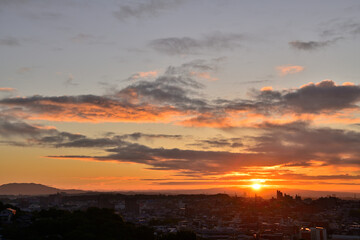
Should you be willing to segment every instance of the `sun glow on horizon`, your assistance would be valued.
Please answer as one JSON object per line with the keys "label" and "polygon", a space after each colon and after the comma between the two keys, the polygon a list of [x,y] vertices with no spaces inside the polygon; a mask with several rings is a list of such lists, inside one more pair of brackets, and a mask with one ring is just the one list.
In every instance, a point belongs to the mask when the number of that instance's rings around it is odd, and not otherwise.
{"label": "sun glow on horizon", "polygon": [[262,185],[258,183],[255,183],[250,186],[255,190],[257,190],[261,189]]}

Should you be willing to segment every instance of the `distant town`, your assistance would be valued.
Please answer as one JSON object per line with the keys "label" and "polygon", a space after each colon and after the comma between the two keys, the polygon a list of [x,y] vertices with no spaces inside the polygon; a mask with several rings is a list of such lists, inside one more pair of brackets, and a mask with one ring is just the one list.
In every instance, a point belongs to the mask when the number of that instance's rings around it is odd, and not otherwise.
{"label": "distant town", "polygon": [[[329,239],[340,240],[360,240],[360,201],[356,199],[349,200],[330,196],[315,199],[293,196],[277,190],[276,196],[271,199],[264,199],[255,195],[251,197],[241,196],[230,196],[226,194],[215,194],[211,195],[199,194],[186,195],[146,194],[136,194],[132,195],[104,193],[82,194],[75,194],[59,193],[43,196],[4,196],[0,198],[1,239],[171,239],[219,239],[248,240],[252,239],[283,240],[325,240]],[[101,223],[90,222],[94,214],[100,217]],[[108,233],[94,232],[97,227],[103,228]],[[72,238],[70,234],[74,234],[78,237]],[[111,224],[117,227],[112,227],[106,230]],[[77,233],[70,233],[76,228]],[[95,227],[89,228],[92,223]],[[84,221],[88,226],[83,226]],[[117,231],[113,229],[123,229]]]}

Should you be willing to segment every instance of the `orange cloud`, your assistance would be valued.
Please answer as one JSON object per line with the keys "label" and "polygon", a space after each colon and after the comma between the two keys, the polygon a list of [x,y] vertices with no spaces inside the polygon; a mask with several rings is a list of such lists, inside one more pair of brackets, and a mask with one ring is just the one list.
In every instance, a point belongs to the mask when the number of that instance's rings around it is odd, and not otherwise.
{"label": "orange cloud", "polygon": [[270,86],[266,86],[262,88],[261,87],[261,91],[271,91],[274,89]]}
{"label": "orange cloud", "polygon": [[195,76],[199,78],[205,79],[211,81],[216,81],[220,79],[213,77],[207,72],[191,72],[191,75]]}
{"label": "orange cloud", "polygon": [[0,88],[0,92],[12,92],[16,90],[17,89],[12,88],[4,87],[2,88]]}
{"label": "orange cloud", "polygon": [[[347,124],[352,123],[358,123],[360,110],[357,106],[357,97],[360,93],[360,87],[347,84],[338,86],[332,80],[324,80],[316,84],[310,83],[297,89],[292,89],[289,94],[274,90],[269,86],[263,87],[254,100],[222,100],[217,102],[194,97],[187,93],[186,88],[177,87],[169,87],[168,82],[164,84],[158,81],[135,84],[120,91],[115,95],[101,96],[90,95],[47,97],[40,96],[9,98],[0,100],[0,105],[6,107],[7,113],[20,118],[55,121],[86,122],[150,122],[173,123],[186,126],[223,128],[238,127],[261,127],[261,123],[284,124],[296,121],[314,121],[318,124],[333,123]],[[346,97],[337,102],[336,97],[340,99],[341,95]],[[307,104],[307,102],[315,102],[318,104]],[[335,90],[340,94],[332,94]],[[265,103],[261,97],[266,98]]]}
{"label": "orange cloud", "polygon": [[156,71],[140,72],[136,73],[131,76],[130,79],[146,78],[153,78],[157,77],[158,73],[158,71],[154,70]]}
{"label": "orange cloud", "polygon": [[170,122],[176,117],[183,115],[184,114],[173,107],[169,106],[154,106],[150,105],[130,106],[118,104],[109,104],[106,108],[102,105],[97,105],[86,103],[77,104],[73,103],[57,103],[46,101],[40,102],[49,108],[57,108],[61,110],[57,111],[53,111],[33,113],[27,119],[40,120],[57,121],[80,122],[92,122],[96,123],[101,122],[117,122],[121,121],[126,122]]}
{"label": "orange cloud", "polygon": [[355,84],[351,82],[345,82],[341,85],[346,86],[354,86]]}
{"label": "orange cloud", "polygon": [[277,69],[280,75],[283,76],[290,74],[293,74],[298,73],[304,70],[304,67],[303,66],[295,65],[285,65],[281,66],[278,66]]}

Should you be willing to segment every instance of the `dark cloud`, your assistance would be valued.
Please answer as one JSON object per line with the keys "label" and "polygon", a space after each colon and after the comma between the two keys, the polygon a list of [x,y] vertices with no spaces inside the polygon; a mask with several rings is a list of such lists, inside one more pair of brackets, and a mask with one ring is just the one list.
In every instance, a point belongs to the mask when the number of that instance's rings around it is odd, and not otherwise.
{"label": "dark cloud", "polygon": [[341,38],[352,37],[357,36],[360,32],[360,23],[350,19],[347,20],[338,20],[329,22],[326,27],[324,27],[323,31],[322,29],[321,36],[328,37],[337,37]]}
{"label": "dark cloud", "polygon": [[127,138],[131,140],[138,140],[142,138],[149,139],[179,139],[179,140],[183,138],[183,136],[182,135],[178,135],[160,134],[148,134],[137,132],[135,133],[122,135],[123,138]]}
{"label": "dark cloud", "polygon": [[207,101],[199,98],[194,98],[192,95],[197,93],[194,90],[202,88],[202,85],[195,81],[190,78],[178,76],[162,76],[153,81],[141,81],[131,85],[125,88],[118,92],[117,96],[121,101],[130,102],[150,102],[156,105],[169,105],[174,106],[178,109],[182,111],[192,110],[203,111],[208,110],[209,107]]}
{"label": "dark cloud", "polygon": [[[86,158],[94,160],[105,161],[134,162],[148,165],[150,169],[157,170],[175,170],[183,172],[186,176],[186,172],[195,173],[210,174],[223,173],[231,171],[240,171],[243,167],[283,165],[289,167],[312,167],[311,161],[317,161],[325,165],[345,165],[360,166],[360,150],[358,147],[360,143],[360,133],[353,131],[347,131],[338,129],[324,128],[311,128],[308,122],[295,122],[294,123],[282,125],[266,124],[262,126],[265,133],[256,137],[248,137],[256,144],[244,145],[240,143],[238,138],[227,139],[212,139],[204,140],[199,144],[208,146],[212,148],[217,147],[234,147],[232,143],[238,143],[246,150],[243,152],[237,152],[206,150],[200,150],[153,148],[136,143],[131,143],[120,139],[116,142],[117,146],[114,148],[106,148],[107,155],[103,156],[79,156],[79,158]],[[72,146],[83,147],[105,146],[111,147],[113,143],[109,138],[105,139],[100,138],[98,139],[82,139],[67,143],[64,147]],[[332,179],[351,179],[354,177],[341,175]],[[62,158],[78,158],[78,156],[51,156]],[[332,178],[330,176],[318,178],[324,180]],[[76,144],[80,142],[83,144]]]}
{"label": "dark cloud", "polygon": [[0,41],[0,47],[1,45],[4,46],[9,46],[13,47],[16,46],[20,46],[20,44],[19,40],[13,37],[7,37],[5,38],[1,38]]}
{"label": "dark cloud", "polygon": [[336,85],[333,81],[329,80],[325,80],[317,84],[310,84],[301,88],[300,88],[295,91],[283,94],[282,99],[285,104],[299,112],[316,113],[323,111],[327,111],[340,110],[350,108],[358,108],[357,103],[360,99],[360,86],[354,85],[350,85],[342,86]]}
{"label": "dark cloud", "polygon": [[300,50],[309,51],[317,50],[326,47],[346,38],[354,37],[360,34],[360,23],[354,21],[350,19],[350,20],[335,20],[330,21],[320,28],[322,28],[320,36],[328,40],[318,41],[300,41],[298,40],[289,42],[289,44],[292,48]]}
{"label": "dark cloud", "polygon": [[244,145],[242,142],[242,138],[228,138],[230,139],[218,137],[217,138],[213,138],[202,140],[197,140],[196,143],[188,144],[188,146],[193,146],[200,147],[204,149],[220,148],[224,149],[225,148],[240,148],[244,146]]}
{"label": "dark cloud", "polygon": [[[252,95],[256,100],[251,103],[257,110],[264,111],[271,111],[275,110],[283,112],[308,113],[319,113],[332,111],[332,112],[345,109],[354,108],[358,108],[357,104],[360,100],[360,86],[356,85],[337,85],[331,80],[325,80],[316,84],[312,83],[293,90],[275,91],[253,91]],[[239,103],[233,102],[228,104],[229,108],[234,108],[238,105],[245,106],[243,101]]]}
{"label": "dark cloud", "polygon": [[191,76],[191,73],[195,71],[198,72],[215,72],[218,70],[219,66],[226,58],[225,57],[221,57],[219,58],[215,58],[210,60],[198,59],[188,62],[185,63],[179,66],[169,66],[165,72],[165,75],[176,75],[187,76]]}
{"label": "dark cloud", "polygon": [[11,117],[5,116],[0,116],[0,135],[4,137],[21,136],[30,136],[35,137],[47,132],[52,132],[52,130],[44,129],[40,128],[42,127],[38,125],[31,125]]}
{"label": "dark cloud", "polygon": [[114,135],[102,138],[86,138],[76,139],[73,141],[62,142],[54,146],[60,147],[93,148],[104,148],[124,146],[126,147],[132,144],[132,143],[128,141],[137,141],[141,139],[182,139],[181,135],[156,134],[148,134],[137,132],[136,133],[119,135]]}
{"label": "dark cloud", "polygon": [[[12,145],[31,146],[37,145],[40,146],[56,146],[61,143],[74,141],[85,138],[85,136],[80,134],[74,134],[66,132],[61,132],[53,128],[46,127],[42,125],[30,124],[15,118],[4,115],[0,115],[0,136],[7,138],[15,138],[19,140],[13,141],[6,141]],[[21,137],[20,139],[17,137]]]}
{"label": "dark cloud", "polygon": [[329,40],[325,41],[306,41],[308,42],[302,41],[295,41],[289,42],[289,45],[293,48],[300,50],[310,51],[319,49],[327,46],[334,43],[337,40]]}
{"label": "dark cloud", "polygon": [[358,147],[360,143],[360,133],[355,131],[348,131],[340,129],[324,128],[311,128],[308,122],[294,122],[294,123],[282,125],[278,125],[266,123],[261,126],[266,133],[257,137],[250,137],[257,143],[253,146],[249,147],[248,151],[261,152],[268,154],[266,155],[277,157],[283,159],[291,159],[290,163],[286,166],[309,166],[311,161],[316,161],[323,162],[324,165],[340,165],[344,164],[360,166],[360,148]]}
{"label": "dark cloud", "polygon": [[17,141],[8,141],[11,145],[32,146],[36,145],[40,146],[57,147],[92,148],[106,148],[131,145],[132,143],[124,140],[137,141],[141,139],[168,139],[179,140],[183,138],[183,135],[156,134],[149,134],[137,132],[130,134],[117,135],[115,134],[106,134],[106,137],[100,138],[90,138],[80,134],[74,134],[67,132],[61,132],[54,128],[49,128],[41,125],[29,124],[13,117],[2,115],[0,118],[0,136],[7,138],[12,138],[23,137]]}
{"label": "dark cloud", "polygon": [[239,82],[239,84],[255,84],[260,83],[271,82],[271,80],[256,80],[252,81],[249,81]]}
{"label": "dark cloud", "polygon": [[282,159],[275,159],[262,154],[239,153],[235,153],[223,151],[202,151],[178,149],[151,148],[143,145],[135,144],[126,144],[116,148],[108,149],[109,154],[105,156],[48,156],[54,158],[87,158],[92,160],[105,161],[110,161],[129,162],[145,164],[149,166],[149,169],[156,170],[175,170],[184,172],[186,175],[187,171],[208,174],[222,173],[230,171],[235,171],[244,166],[269,166],[282,163]]}
{"label": "dark cloud", "polygon": [[138,3],[135,3],[131,2],[130,4],[124,5],[126,4],[121,4],[119,10],[113,13],[116,18],[120,20],[125,20],[131,18],[143,18],[154,17],[175,8],[184,2],[184,0],[149,0],[151,1],[146,1]]}
{"label": "dark cloud", "polygon": [[115,137],[109,138],[97,138],[93,139],[89,138],[85,138],[77,139],[73,141],[69,141],[55,144],[56,147],[64,147],[83,148],[103,148],[114,147],[120,145],[127,144],[120,137],[116,136]]}
{"label": "dark cloud", "polygon": [[205,51],[212,51],[227,50],[236,48],[240,46],[240,42],[244,40],[244,36],[240,34],[227,34],[218,32],[212,34],[206,35],[201,38],[197,39],[189,37],[183,37],[181,38],[177,37],[163,38],[152,40],[149,44],[153,49],[161,53],[171,55],[192,54],[196,54],[201,53]]}

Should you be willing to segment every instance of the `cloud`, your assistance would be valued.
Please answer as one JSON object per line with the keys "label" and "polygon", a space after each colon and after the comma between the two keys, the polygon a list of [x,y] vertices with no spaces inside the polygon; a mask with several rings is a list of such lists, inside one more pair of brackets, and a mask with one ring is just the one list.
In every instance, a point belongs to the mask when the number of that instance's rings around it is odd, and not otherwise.
{"label": "cloud", "polygon": [[[282,165],[290,167],[301,166],[314,168],[313,164],[303,164],[316,161],[323,166],[359,166],[360,162],[360,136],[359,132],[327,128],[314,128],[305,122],[293,122],[295,123],[281,125],[267,124],[262,125],[264,133],[254,137],[246,137],[253,140],[253,144],[244,144],[239,138],[227,139],[209,139],[198,142],[203,146],[207,146],[210,150],[199,150],[174,148],[170,149],[150,147],[136,143],[131,143],[118,138],[115,148],[111,146],[115,143],[108,138],[90,139],[80,139],[56,146],[59,147],[111,147],[104,150],[108,154],[101,156],[79,156],[75,155],[57,156],[48,156],[52,158],[60,158],[83,159],[99,161],[113,161],[139,163],[148,165],[151,170],[171,170],[178,171],[184,174],[191,173],[200,173],[205,175],[220,174],[239,171],[243,172],[245,167],[276,166]],[[355,177],[343,175],[315,177],[307,177],[303,175],[282,175],[277,177],[272,174],[273,179],[319,179],[323,180],[336,179],[359,179]],[[214,147],[223,149],[227,147],[239,150],[235,152],[225,151],[215,151]],[[234,142],[240,146],[233,146]],[[257,176],[253,172],[252,177]]]}
{"label": "cloud", "polygon": [[272,80],[256,80],[252,81],[248,81],[240,82],[240,84],[255,84],[260,83],[269,82]]}
{"label": "cloud", "polygon": [[161,76],[154,81],[141,81],[133,84],[119,91],[116,96],[121,100],[132,103],[141,104],[149,102],[153,103],[155,105],[160,106],[175,107],[174,109],[182,112],[192,110],[201,111],[207,109],[207,102],[199,98],[194,98],[192,95],[196,93],[194,90],[202,88],[202,85],[195,81],[189,78],[178,76],[166,76]]}
{"label": "cloud", "polygon": [[147,78],[154,78],[158,76],[158,71],[154,70],[154,71],[143,72],[139,72],[134,74],[127,79],[129,80],[133,80]]}
{"label": "cloud", "polygon": [[253,141],[257,143],[253,146],[249,147],[249,151],[265,153],[270,156],[277,157],[281,159],[285,158],[292,159],[288,162],[296,163],[300,163],[304,166],[304,162],[318,161],[325,165],[355,165],[359,166],[360,162],[360,149],[357,147],[360,143],[360,133],[355,131],[349,131],[340,129],[324,128],[311,128],[308,122],[293,122],[293,123],[281,125],[271,124],[263,124],[261,127],[266,133],[258,137],[253,137]]}
{"label": "cloud", "polygon": [[337,85],[331,80],[324,80],[316,84],[309,84],[298,89],[294,91],[283,94],[282,101],[290,107],[292,107],[298,112],[317,113],[323,111],[331,111],[352,108],[359,108],[356,104],[360,99],[360,86],[354,85]]}
{"label": "cloud", "polygon": [[8,46],[12,47],[16,46],[20,46],[20,44],[19,40],[13,37],[7,37],[5,38],[1,38],[0,41],[0,47],[1,45],[4,46]]}
{"label": "cloud", "polygon": [[147,134],[138,132],[134,132],[136,133],[122,135],[123,138],[127,138],[133,140],[139,140],[140,138],[151,139],[177,139],[179,140],[183,138],[183,136],[181,135],[175,134],[177,135],[161,134]]}
{"label": "cloud", "polygon": [[360,23],[352,20],[352,19],[342,19],[340,20],[332,21],[327,24],[328,26],[324,27],[320,35],[324,37],[336,37],[341,38],[354,37],[360,34]]}
{"label": "cloud", "polygon": [[[240,170],[244,167],[259,166],[271,166],[278,165],[291,166],[313,167],[309,162],[316,161],[320,162],[324,165],[339,165],[358,166],[360,163],[360,150],[358,146],[360,143],[360,133],[358,132],[327,128],[312,128],[308,122],[294,122],[290,124],[274,124],[266,123],[262,125],[263,134],[255,137],[251,136],[245,137],[252,140],[253,144],[240,138],[212,138],[199,141],[195,144],[190,144],[189,146],[201,147],[204,149],[211,149],[206,151],[172,148],[174,149],[158,148],[153,148],[136,143],[131,143],[125,140],[124,136],[115,138],[81,139],[56,146],[67,147],[111,147],[117,144],[116,148],[110,148],[106,149],[107,155],[101,156],[51,156],[62,158],[83,158],[91,160],[106,161],[134,162],[149,165],[149,169],[160,170],[175,170],[185,173],[188,171],[206,174],[223,173]],[[221,151],[213,151],[214,148],[224,149],[229,148],[237,149],[239,152]]]}
{"label": "cloud", "polygon": [[207,80],[211,81],[215,81],[219,80],[218,78],[214,77],[211,76],[210,73],[204,72],[192,72],[190,73],[198,78]]}
{"label": "cloud", "polygon": [[102,96],[88,95],[81,95],[77,96],[68,96],[50,97],[36,96],[24,98],[9,98],[0,100],[0,105],[5,105],[13,109],[14,114],[23,114],[27,115],[32,119],[45,119],[55,121],[95,122],[105,121],[110,122],[125,121],[134,122],[132,121],[148,122],[161,121],[165,122],[170,120],[174,116],[181,114],[178,110],[168,106],[153,106],[145,103],[137,104],[132,104],[124,97],[119,99]]}
{"label": "cloud", "polygon": [[[169,67],[163,75],[159,75],[156,79],[140,79],[119,90],[114,89],[106,95],[44,96],[16,97],[0,99],[0,105],[3,111],[32,120],[37,119],[53,121],[94,122],[149,122],[177,124],[194,127],[211,127],[229,129],[235,127],[253,127],[265,121],[282,122],[282,123],[308,119],[322,118],[327,121],[336,121],[356,123],[356,114],[359,110],[360,94],[360,87],[351,83],[337,84],[331,80],[324,80],[316,84],[310,83],[297,88],[287,89],[278,91],[266,86],[260,90],[252,89],[246,99],[229,99],[219,98],[211,99],[200,93],[205,86],[194,79],[192,72],[199,70],[215,71],[219,59],[209,61],[197,60],[174,67]],[[144,72],[142,76],[154,75],[154,73]]]}
{"label": "cloud", "polygon": [[266,86],[260,89],[262,90],[259,91],[273,91],[273,88],[270,86]]}
{"label": "cloud", "polygon": [[210,60],[197,59],[189,62],[187,62],[179,66],[170,66],[166,69],[165,74],[166,75],[185,76],[189,78],[193,78],[194,77],[199,79],[203,79],[211,81],[215,81],[219,79],[211,75],[218,71],[220,64],[226,59],[224,57],[216,58],[215,58]]}
{"label": "cloud", "polygon": [[[74,141],[80,139],[84,139],[86,136],[79,134],[74,134],[66,132],[61,132],[52,127],[49,127],[37,124],[30,124],[16,118],[4,114],[0,114],[0,136],[7,138],[15,138],[19,140],[14,141],[9,142],[16,145],[27,146],[35,146],[33,145],[42,146],[56,146],[53,144],[58,144],[67,141]],[[20,139],[17,137],[21,137]]]}
{"label": "cloud", "polygon": [[[128,141],[137,141],[141,139],[149,140],[156,139],[166,139],[179,140],[183,138],[183,135],[156,134],[149,134],[137,132],[129,134],[118,135],[114,134],[107,134],[107,136],[102,138],[90,138],[80,134],[74,134],[67,132],[62,132],[53,127],[48,127],[36,124],[30,124],[17,118],[16,118],[3,114],[0,117],[0,136],[7,138],[16,138],[17,140],[10,143],[23,146],[35,146],[33,145],[41,146],[56,147],[91,148],[104,148],[115,147],[121,145],[132,144]],[[23,137],[19,139],[16,137]]]}
{"label": "cloud", "polygon": [[26,123],[10,117],[6,116],[1,116],[0,121],[0,135],[4,137],[21,136],[32,136],[34,137],[40,135],[44,132],[48,132],[48,129],[42,129],[40,126],[32,125]]}
{"label": "cloud", "polygon": [[216,51],[227,50],[236,48],[240,46],[240,42],[244,40],[244,36],[240,34],[229,34],[219,32],[207,35],[206,35],[201,38],[197,39],[189,37],[179,37],[161,38],[153,40],[148,45],[155,50],[161,53],[169,55],[178,55],[189,54],[191,55],[201,53],[208,51]]}
{"label": "cloud", "polygon": [[284,66],[279,66],[276,68],[278,71],[280,75],[280,76],[284,76],[286,75],[298,73],[304,70],[304,68],[303,66],[293,65],[282,65]]}
{"label": "cloud", "polygon": [[[103,154],[99,156],[74,155],[48,156],[52,158],[63,158],[99,161],[113,161],[144,164],[153,170],[173,170],[188,176],[198,173],[204,175],[223,174],[236,171],[245,172],[244,168],[274,166],[281,166],[288,168],[301,167],[305,168],[310,167],[314,168],[313,161],[317,162],[317,166],[359,166],[360,162],[360,132],[328,128],[317,128],[311,127],[310,123],[301,121],[285,124],[262,123],[256,136],[247,136],[240,138],[227,138],[219,137],[199,140],[192,144],[186,146],[200,148],[204,150],[174,148],[150,147],[139,143],[138,139],[157,139],[182,140],[184,136],[178,135],[136,133],[119,135],[113,134],[108,134],[104,137],[91,138],[81,134],[60,131],[52,127],[27,123],[18,119],[2,114],[0,120],[0,136],[10,140],[1,142],[17,146],[30,146],[62,148],[96,148],[103,149]],[[335,176],[316,177],[320,180],[339,179],[358,179],[352,176],[339,175]],[[282,175],[282,177],[295,179],[299,178],[306,180],[306,176],[294,175]],[[281,177],[276,177],[273,173],[272,178],[276,179]],[[257,176],[253,172],[252,177]]]}
{"label": "cloud", "polygon": [[243,142],[242,144],[243,139],[241,138],[229,138],[231,139],[217,137],[216,138],[212,138],[203,140],[197,140],[196,143],[188,144],[186,145],[194,147],[200,147],[204,149],[221,148],[221,149],[228,148],[240,148],[244,146]]}
{"label": "cloud", "polygon": [[67,86],[76,86],[79,84],[74,81],[74,76],[71,74],[69,74],[68,77],[68,79],[64,81],[64,85]]}
{"label": "cloud", "polygon": [[12,92],[16,91],[16,89],[7,87],[0,87],[0,92]]}
{"label": "cloud", "polygon": [[151,1],[147,1],[138,3],[133,3],[125,5],[125,4],[120,5],[120,9],[119,10],[114,12],[113,15],[118,19],[123,21],[130,18],[145,18],[154,17],[175,8],[184,2],[183,0],[149,0]]}
{"label": "cloud", "polygon": [[319,41],[303,41],[297,40],[289,42],[289,46],[295,49],[305,51],[313,51],[321,49],[329,46],[337,42],[348,38],[355,37],[360,33],[360,23],[356,22],[351,19],[343,20],[332,20],[325,24],[325,25],[321,26],[322,30],[320,32],[320,36],[326,40]]}
{"label": "cloud", "polygon": [[360,100],[360,86],[348,84],[338,85],[333,80],[324,80],[316,84],[310,83],[299,88],[289,89],[278,91],[268,89],[268,91],[263,91],[253,90],[250,95],[255,99],[252,101],[227,101],[224,107],[229,110],[233,109],[238,111],[241,110],[251,109],[251,110],[269,115],[271,111],[280,115],[289,113],[302,114],[325,114],[329,117],[336,117],[336,112],[348,109],[352,109],[352,111],[356,111],[359,109],[358,104]]}
{"label": "cloud", "polygon": [[283,161],[278,159],[273,159],[262,154],[239,153],[235,153],[223,151],[204,151],[192,150],[155,148],[150,148],[146,146],[137,144],[127,144],[113,149],[108,149],[109,154],[106,156],[79,156],[75,155],[63,156],[48,156],[52,158],[59,158],[82,159],[101,161],[113,161],[137,163],[149,165],[149,169],[156,170],[173,170],[182,172],[186,174],[188,171],[193,172],[198,172],[206,174],[222,173],[236,170],[244,166],[268,166],[274,164],[279,164]]}
{"label": "cloud", "polygon": [[310,51],[315,50],[328,46],[338,40],[339,39],[333,39],[335,40],[319,41],[306,41],[308,42],[302,41],[293,41],[289,42],[289,45],[293,48],[300,50]]}

